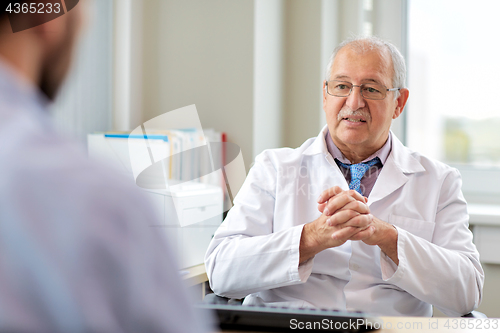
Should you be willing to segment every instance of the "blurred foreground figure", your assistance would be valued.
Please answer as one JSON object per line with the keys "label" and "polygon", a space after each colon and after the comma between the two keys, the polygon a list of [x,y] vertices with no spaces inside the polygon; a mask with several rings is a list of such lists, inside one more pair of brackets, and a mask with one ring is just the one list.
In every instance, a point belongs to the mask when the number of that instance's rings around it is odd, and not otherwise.
{"label": "blurred foreground figure", "polygon": [[88,160],[81,148],[57,135],[50,121],[47,106],[54,98],[68,70],[82,19],[82,3],[66,14],[46,23],[43,13],[20,19],[35,20],[33,27],[13,34],[3,0],[0,15],[0,298],[0,331],[55,332],[200,332],[203,320],[195,314],[189,304],[174,260],[169,253],[160,230],[150,226],[159,224],[152,208],[133,183],[128,183],[113,172]]}

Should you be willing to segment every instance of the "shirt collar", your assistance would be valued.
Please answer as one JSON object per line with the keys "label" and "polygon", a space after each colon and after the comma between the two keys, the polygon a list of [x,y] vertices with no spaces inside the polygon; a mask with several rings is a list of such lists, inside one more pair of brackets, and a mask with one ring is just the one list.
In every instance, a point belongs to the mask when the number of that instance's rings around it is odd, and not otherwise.
{"label": "shirt collar", "polygon": [[[376,157],[378,157],[383,165],[385,164],[388,157],[392,149],[392,134],[389,130],[388,138],[383,146],[377,151],[362,161],[362,162],[367,162],[371,160]],[[329,131],[326,131],[325,140],[328,151],[334,159],[338,159],[341,162],[345,164],[352,164],[352,162],[347,159],[338,148],[334,143],[330,136]]]}

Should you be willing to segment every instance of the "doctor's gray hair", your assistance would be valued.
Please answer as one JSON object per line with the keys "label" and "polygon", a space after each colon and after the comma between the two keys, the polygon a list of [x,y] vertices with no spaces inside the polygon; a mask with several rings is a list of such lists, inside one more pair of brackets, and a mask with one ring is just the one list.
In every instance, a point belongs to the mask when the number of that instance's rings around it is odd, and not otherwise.
{"label": "doctor's gray hair", "polygon": [[[389,51],[392,60],[394,75],[393,73],[392,83],[393,87],[387,87],[390,88],[404,88],[406,79],[406,67],[404,58],[398,49],[393,44],[375,36],[370,36],[368,37],[353,37],[345,40],[335,48],[329,60],[327,67],[326,75],[325,79],[326,81],[330,80],[333,63],[337,54],[343,47],[348,46],[361,53],[374,50],[380,51],[385,50]],[[399,97],[399,90],[394,93],[395,99]]]}

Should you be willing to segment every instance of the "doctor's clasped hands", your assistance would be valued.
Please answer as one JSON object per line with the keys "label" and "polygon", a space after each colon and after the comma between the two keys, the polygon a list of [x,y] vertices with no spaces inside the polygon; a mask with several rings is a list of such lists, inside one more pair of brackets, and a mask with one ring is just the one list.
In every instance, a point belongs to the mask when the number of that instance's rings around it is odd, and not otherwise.
{"label": "doctor's clasped hands", "polygon": [[328,248],[340,246],[349,240],[354,241],[362,241],[368,245],[378,245],[385,254],[391,258],[397,266],[399,262],[397,255],[397,229],[390,224],[375,217],[371,214],[367,203],[368,199],[357,192],[353,190],[344,191],[339,186],[335,186],[322,192],[318,199],[318,209],[322,214],[319,218],[310,223],[306,224],[302,233],[299,250],[300,252],[300,262],[302,263],[313,257],[318,253]]}

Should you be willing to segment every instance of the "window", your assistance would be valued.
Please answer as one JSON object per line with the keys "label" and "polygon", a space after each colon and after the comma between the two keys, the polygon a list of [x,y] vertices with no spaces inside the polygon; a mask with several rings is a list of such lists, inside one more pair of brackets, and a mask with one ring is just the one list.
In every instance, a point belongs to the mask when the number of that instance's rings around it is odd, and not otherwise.
{"label": "window", "polygon": [[500,195],[500,106],[497,102],[500,68],[498,57],[499,46],[494,37],[498,19],[497,14],[500,10],[500,2],[495,0],[474,1],[456,0],[413,0],[409,2],[408,19],[408,84],[410,91],[410,97],[407,118],[407,145],[413,149],[456,167],[461,171],[464,181],[464,192],[469,198],[480,193]]}

